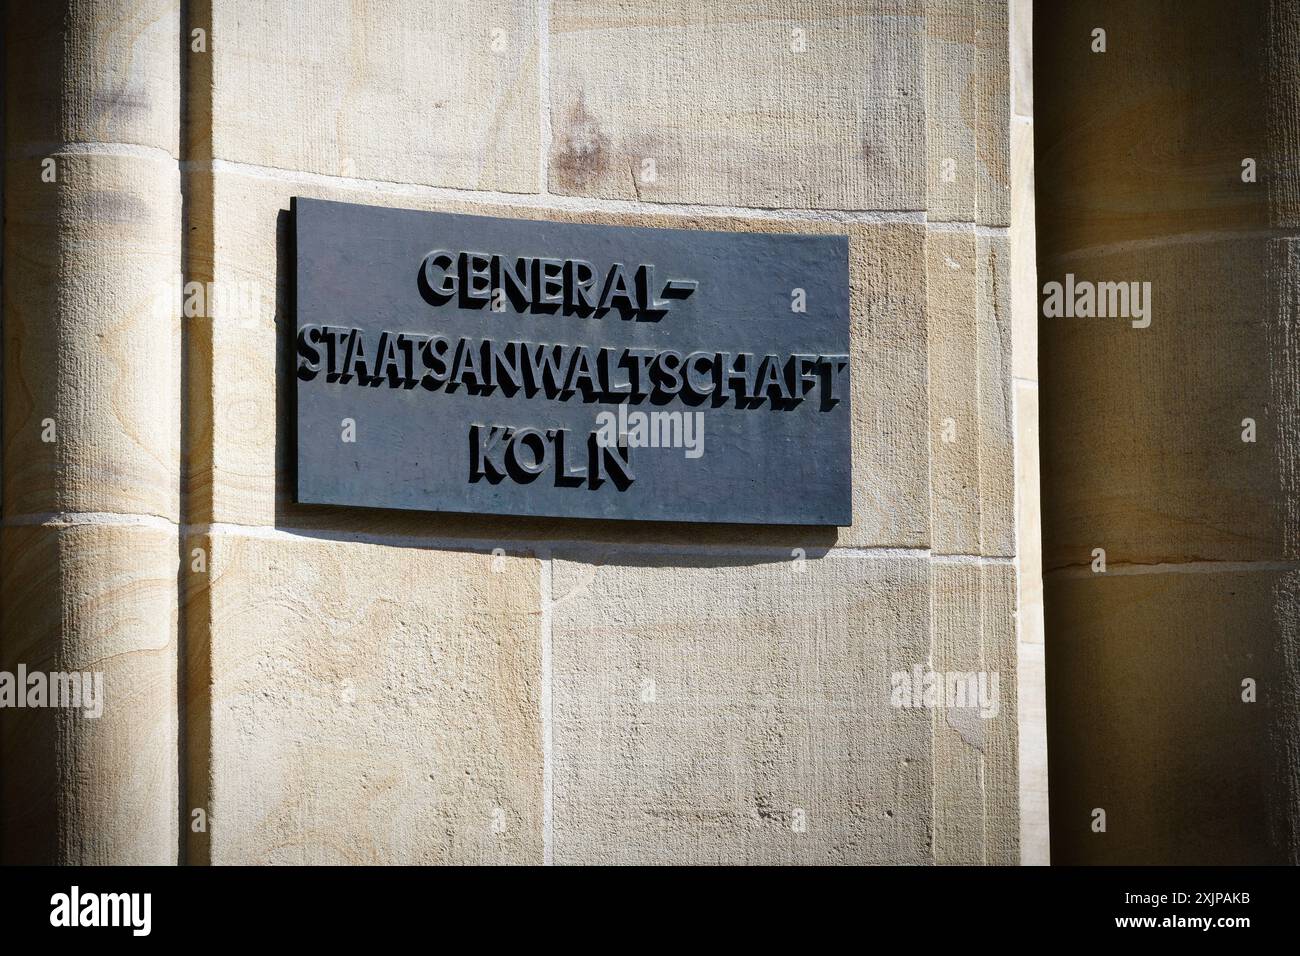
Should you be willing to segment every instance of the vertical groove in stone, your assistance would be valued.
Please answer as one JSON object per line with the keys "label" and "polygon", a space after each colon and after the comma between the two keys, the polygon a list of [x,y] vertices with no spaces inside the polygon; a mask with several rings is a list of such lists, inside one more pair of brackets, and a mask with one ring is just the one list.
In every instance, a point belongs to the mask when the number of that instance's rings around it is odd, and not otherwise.
{"label": "vertical groove in stone", "polygon": [[[182,534],[181,539],[181,640],[182,696],[180,715],[182,739],[182,862],[207,865],[211,859],[211,829],[218,823],[212,816],[210,601],[209,575],[216,573],[211,534]],[[191,168],[212,158],[212,21],[211,0],[184,0],[181,27],[181,159],[192,167],[183,169],[181,179],[183,203],[181,252],[184,281],[199,283],[206,289],[213,280],[213,177],[209,169]],[[182,320],[183,379],[181,396],[182,446],[182,523],[189,528],[212,522],[212,357],[214,316],[206,309],[205,314]],[[203,50],[195,50],[195,30],[202,30]]]}
{"label": "vertical groove in stone", "polygon": [[[169,298],[179,274],[178,95],[177,4],[166,0],[8,4],[6,32],[4,372],[5,520],[67,512],[71,519],[7,525],[0,531],[0,668],[103,672],[103,716],[88,719],[66,708],[0,711],[0,860],[6,863],[165,864],[177,861],[177,584],[179,322]],[[52,159],[55,180],[41,177]]]}

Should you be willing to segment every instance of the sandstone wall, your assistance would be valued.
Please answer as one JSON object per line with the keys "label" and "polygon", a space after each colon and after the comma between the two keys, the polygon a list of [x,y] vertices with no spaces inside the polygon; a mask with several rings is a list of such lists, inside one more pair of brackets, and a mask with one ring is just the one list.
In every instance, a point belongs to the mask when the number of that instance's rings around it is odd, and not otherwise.
{"label": "sandstone wall", "polygon": [[[1029,3],[923,0],[703,3],[578,1],[348,4],[144,0],[65,4],[77,43],[63,42],[60,10],[9,9],[5,193],[3,658],[104,664],[111,708],[98,725],[61,719],[36,731],[4,713],[1,821],[5,858],[158,862],[1045,862],[1046,801],[1039,568]],[[854,525],[840,530],[497,518],[298,506],[292,501],[291,196],[536,219],[849,236],[851,267]],[[999,715],[891,707],[890,674],[914,667],[999,673]],[[144,290],[183,271],[187,280],[261,290],[256,314],[146,315]],[[60,162],[57,184],[38,177],[45,156]],[[59,442],[40,441],[45,417],[59,421]]]}

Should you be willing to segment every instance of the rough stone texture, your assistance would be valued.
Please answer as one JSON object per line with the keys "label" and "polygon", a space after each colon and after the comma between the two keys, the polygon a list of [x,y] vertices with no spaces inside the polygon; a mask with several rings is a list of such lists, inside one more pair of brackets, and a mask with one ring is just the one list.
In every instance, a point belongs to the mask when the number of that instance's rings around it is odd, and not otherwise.
{"label": "rough stone texture", "polygon": [[[931,712],[890,706],[890,674],[928,659],[929,563],[922,557],[863,558],[834,555],[818,561],[708,559],[681,555],[651,558],[606,553],[581,560],[556,558],[553,566],[551,626],[555,862],[807,863],[930,862]],[[796,810],[802,810],[807,830],[798,833]]]}
{"label": "rough stone texture", "polygon": [[1008,14],[1006,0],[925,0],[925,84],[927,183],[926,216],[932,221],[976,222],[987,225],[1006,225],[1009,205],[1008,150],[1010,95],[1008,89]]}
{"label": "rough stone texture", "polygon": [[151,147],[178,156],[180,89],[177,81],[180,65],[179,0],[80,0],[76,2],[7,3],[6,8],[5,148],[9,156],[45,155],[67,143],[108,143]]}
{"label": "rough stone texture", "polygon": [[[1049,632],[1048,721],[1052,740],[1079,740],[1075,747],[1053,751],[1051,770],[1053,862],[1068,864],[1258,864],[1287,862],[1294,824],[1275,797],[1293,770],[1280,763],[1272,747],[1271,727],[1293,737],[1294,726],[1277,725],[1290,691],[1277,653],[1295,633],[1280,630],[1273,605],[1281,597],[1294,598],[1294,572],[1240,570],[1125,574],[1059,573],[1051,576],[1047,618]],[[1244,678],[1258,681],[1258,702],[1242,702]],[[1094,808],[1106,810],[1106,833],[1091,829]]]}
{"label": "rough stone texture", "polygon": [[[855,463],[858,527],[840,533],[840,544],[924,546],[927,542],[927,457],[915,444],[925,434],[923,398],[929,360],[924,305],[917,300],[925,283],[925,235],[919,226],[854,224],[843,228],[821,223],[780,223],[773,220],[661,217],[586,214],[584,220],[743,229],[847,230],[852,240],[855,368],[869,370],[856,375],[855,407],[861,412],[856,428]],[[218,313],[212,327],[218,345],[213,354],[213,481],[195,489],[197,497],[212,494],[214,521],[244,523],[287,523],[296,527],[349,528],[373,533],[458,535],[490,541],[500,532],[503,545],[532,537],[614,537],[665,541],[680,548],[662,563],[691,565],[699,559],[685,543],[706,540],[727,548],[742,540],[783,541],[806,550],[810,570],[829,576],[842,560],[833,550],[824,560],[822,538],[788,534],[776,538],[756,530],[685,527],[665,532],[637,527],[596,529],[581,522],[512,522],[508,532],[501,533],[499,521],[451,516],[418,516],[340,509],[305,509],[294,506],[286,483],[288,446],[282,442],[277,493],[276,428],[283,434],[291,427],[288,419],[258,400],[275,379],[276,335],[269,314],[251,325],[226,322]],[[528,217],[574,218],[572,213],[516,207],[506,208],[435,201],[418,192],[357,192],[323,188],[313,183],[291,184],[223,171],[214,175],[214,277],[229,279],[265,275],[289,262],[270,225],[294,193],[355,201]],[[996,250],[1005,247],[998,239],[966,233],[939,233],[968,243],[971,259],[964,286],[952,301],[951,313],[981,332],[981,345],[962,357],[968,364],[948,370],[946,380],[968,390],[976,408],[971,417],[972,436],[985,436],[980,421],[991,407],[998,416],[993,435],[1010,433],[1007,406],[991,399],[1008,386],[1010,353],[1005,344],[1007,307],[995,300]],[[762,818],[756,826],[783,834],[786,844],[752,844],[743,827],[742,802],[733,802],[732,809],[705,812],[712,843],[703,844],[698,859],[912,859],[912,849],[892,853],[882,834],[871,836],[860,816],[835,817],[822,833],[824,841],[790,842],[795,835],[782,820]],[[945,793],[970,785],[969,797],[978,808],[978,827],[968,833],[980,861],[1017,860],[1015,736],[999,741],[995,756],[979,755],[976,763],[995,775],[966,780],[954,768]],[[559,861],[612,859],[618,848],[571,835],[566,847],[560,800],[564,792],[575,805],[587,799],[578,785],[592,765],[580,762],[573,773],[582,773],[566,792],[560,782],[562,693],[556,684],[556,777],[555,858]],[[764,584],[742,585],[760,572],[740,553],[719,559],[711,574],[728,576],[737,596],[716,598],[720,613],[749,615],[750,590],[764,591]],[[987,627],[990,650],[1000,641],[1004,649],[1000,664],[1005,700],[1014,701],[1015,661],[1005,656],[1015,632],[1014,616],[989,614],[987,624],[977,615],[975,641],[981,643],[981,627]],[[638,837],[644,858],[691,859],[687,838],[655,831],[665,842],[653,844],[651,836]],[[926,649],[931,638],[923,618],[919,627],[902,622],[865,631],[887,641],[911,641]],[[656,619],[656,602],[645,597],[622,599],[616,586],[603,600],[626,605],[625,615]],[[1010,528],[1010,461],[1004,457],[1006,495],[987,521],[1005,537]],[[682,728],[673,726],[647,759],[674,761],[682,756],[668,747],[682,738]],[[786,771],[786,787],[797,787],[809,773],[809,754],[794,754]],[[639,559],[619,558],[609,570],[631,581],[651,572]],[[747,747],[755,746],[743,725],[730,729],[733,758],[742,760]],[[820,597],[805,606],[817,607],[818,621],[835,622],[847,614]],[[636,817],[617,824],[618,807],[612,802],[599,811],[606,827],[630,826]],[[660,814],[685,813],[683,800],[664,789],[655,794],[673,805]],[[861,784],[835,777],[825,787],[875,786],[875,779],[864,775]],[[659,621],[664,642],[679,641],[691,628],[676,630]],[[770,674],[740,670],[756,688],[771,682]],[[970,553],[980,553],[982,526],[977,510]],[[714,653],[726,655],[735,635],[724,630]],[[559,563],[554,593],[559,601],[566,591]],[[933,714],[905,716],[928,728]],[[691,781],[692,793],[708,791],[713,785]],[[554,610],[557,627],[564,627],[562,604]],[[1014,728],[1014,705],[1001,717]],[[818,814],[840,812],[829,804],[819,805]],[[978,391],[982,367],[994,370],[983,375],[986,390]],[[606,737],[612,747],[622,739],[611,730]],[[978,472],[970,494],[979,499]],[[911,519],[903,502],[916,501]],[[925,858],[926,846],[908,844]],[[284,341],[279,342],[279,361],[285,361]],[[909,661],[925,661],[925,649]],[[557,680],[562,665],[557,643]],[[892,731],[883,731],[882,740],[892,739]],[[675,585],[665,585],[676,601]],[[896,599],[880,598],[886,608]],[[739,791],[727,798],[740,801]],[[930,376],[931,389],[939,378]]]}
{"label": "rough stone texture", "polygon": [[[101,718],[80,718],[66,710],[4,711],[0,773],[0,862],[166,864],[178,861],[177,520],[179,516],[180,321],[167,296],[180,291],[181,237],[178,153],[180,6],[174,2],[8,4],[5,23],[4,367],[3,570],[0,574],[0,653],[6,668],[103,670],[107,700]],[[43,180],[47,158],[53,159],[54,182]]]}
{"label": "rough stone texture", "polygon": [[179,180],[174,162],[160,157],[55,154],[56,182],[42,182],[39,160],[18,160],[7,164],[4,353],[6,464],[3,492],[6,516],[73,511],[154,514],[175,520],[178,515],[180,335]]}
{"label": "rough stone texture", "polygon": [[0,857],[5,863],[160,864],[176,861],[178,844],[177,707],[177,543],[174,528],[157,524],[6,526],[0,531],[0,670],[15,674],[20,663],[33,671],[103,672],[103,715],[91,719],[69,709],[0,709]]}
{"label": "rough stone texture", "polygon": [[[1253,157],[1268,167],[1264,94],[1282,81],[1280,73],[1267,76],[1262,2],[1227,6],[1208,0],[1154,0],[1139,5],[1090,1],[1036,5],[1035,38],[1040,49],[1036,62],[1039,209],[1041,264],[1060,252],[1119,242],[1182,234],[1250,231],[1269,225],[1261,200],[1269,175],[1250,185],[1240,180],[1242,158]],[[1107,53],[1091,53],[1091,31],[1102,25],[1107,31]]]}
{"label": "rough stone texture", "polygon": [[[332,508],[299,508],[292,505],[291,375],[278,374],[292,361],[286,293],[293,272],[288,250],[289,198],[294,195],[488,215],[672,227],[847,234],[850,238],[854,427],[853,432],[854,526],[840,530],[631,525],[637,537],[697,542],[703,534],[721,543],[757,537],[812,549],[838,544],[918,547],[927,545],[929,501],[925,425],[927,363],[923,228],[912,224],[789,222],[759,218],[687,217],[587,213],[451,202],[419,192],[344,190],[223,171],[210,177],[214,197],[211,228],[213,236],[213,279],[218,283],[256,282],[262,288],[265,305],[254,321],[232,321],[221,309],[197,332],[204,340],[211,336],[211,460],[193,468],[192,495],[210,505],[210,520],[248,524],[273,524],[291,508],[295,525],[480,537],[627,537],[627,523],[426,515]],[[200,395],[193,414],[204,415],[209,399]],[[270,276],[279,276],[280,284],[272,290]],[[275,403],[267,401],[279,382]]]}
{"label": "rough stone texture", "polygon": [[[978,707],[946,707],[934,711],[934,849],[936,862],[943,864],[1016,864],[1019,860],[1017,732],[1019,715],[1016,700],[1017,674],[1015,647],[1006,637],[1014,632],[1015,591],[1014,570],[1010,565],[968,561],[955,562],[939,559],[932,564],[932,642],[929,667],[937,673],[984,673],[989,696],[986,717]],[[991,680],[997,674],[996,698]]]}
{"label": "rough stone texture", "polygon": [[[1164,1],[1138,5],[1083,3],[1038,6],[1035,133],[1040,283],[1065,278],[1151,282],[1153,304],[1150,328],[1134,329],[1127,319],[1047,318],[1040,325],[1046,642],[1054,861],[1069,863],[1253,863],[1300,862],[1300,760],[1294,744],[1300,681],[1295,663],[1300,620],[1295,574],[1297,409],[1293,235],[1297,19],[1294,5]],[[1090,53],[1088,36],[1104,19],[1109,52]],[[1242,679],[1258,680],[1259,703],[1242,703]],[[1107,833],[1090,830],[1093,808],[1107,809]],[[1090,571],[1093,548],[1106,549],[1107,573]],[[1257,182],[1242,181],[1245,158],[1257,160]],[[1246,418],[1255,420],[1255,441],[1242,441]]]}
{"label": "rough stone texture", "polygon": [[1006,563],[984,562],[981,567],[981,629],[983,670],[999,675],[998,711],[996,717],[985,718],[983,762],[985,862],[994,865],[1016,865],[1023,860],[1020,825],[1019,719],[1020,676],[1016,643],[1013,638],[1016,633],[1017,591],[1015,569]]}
{"label": "rough stone texture", "polygon": [[1006,291],[1006,241],[979,235],[969,229],[929,229],[927,236],[927,284],[930,385],[929,389],[933,546],[935,553],[1008,556],[1014,553],[1013,436],[1010,393],[1011,323]]}
{"label": "rough stone texture", "polygon": [[927,299],[930,379],[929,390],[932,548],[939,554],[978,554],[980,541],[979,494],[979,413],[977,368],[979,348],[978,320],[974,300],[976,241],[972,233],[931,229],[927,235]]}
{"label": "rough stone texture", "polygon": [[1019,736],[1017,744],[1017,758],[1020,775],[1019,801],[1020,831],[1020,864],[1025,865],[1048,865],[1051,861],[1051,847],[1049,785],[1049,759],[1047,735],[1045,645],[1022,641],[1017,644],[1017,682],[1019,709]]}
{"label": "rough stone texture", "polygon": [[[947,865],[983,863],[984,859],[983,752],[985,727],[977,709],[965,708],[933,710],[935,778],[934,842],[936,862]],[[939,673],[984,671],[982,659],[980,568],[975,564],[935,563],[932,567],[933,590],[930,668]]]}
{"label": "rough stone texture", "polygon": [[[1026,276],[1008,192],[1033,157],[1009,146],[1008,3],[965,0],[710,4],[632,2],[276,4],[221,0],[168,1],[116,5],[70,0],[10,18],[9,121],[5,245],[4,655],[15,620],[51,656],[95,651],[101,631],[151,651],[122,657],[138,694],[115,721],[21,750],[44,773],[75,766],[77,781],[0,775],[1,810],[24,820],[23,855],[90,862],[173,862],[215,862],[1018,862],[1022,849],[1018,772],[1017,549],[1012,476],[1034,468],[1015,456],[1011,372],[1022,365],[1014,286]],[[291,196],[502,216],[688,228],[843,234],[851,240],[854,526],[836,530],[519,519],[310,507],[292,503]],[[890,706],[890,673],[917,665],[997,670],[1002,708],[996,719]],[[147,293],[183,268],[191,281],[254,285],[260,306],[246,317],[224,304],[184,322],[185,395],[179,394],[179,321],[146,318]],[[939,407],[962,418],[958,450],[934,447]],[[47,532],[14,519],[64,511],[85,527]],[[34,444],[31,429],[54,406],[61,443]],[[59,185],[39,185],[39,159],[59,147]],[[120,743],[138,733],[152,744],[118,767]],[[177,591],[183,600],[181,701],[177,701]],[[193,28],[205,30],[207,53],[183,50]],[[177,832],[205,809],[208,830]],[[933,160],[957,158],[951,185]],[[177,807],[178,752],[184,763],[184,803]],[[455,189],[521,193],[513,201]]]}
{"label": "rough stone texture", "polygon": [[211,649],[188,667],[190,691],[210,704],[209,859],[214,863],[350,863],[541,862],[541,734],[539,724],[539,565],[532,559],[299,538],[218,534],[208,537],[208,582],[192,581],[194,600],[207,609]]}
{"label": "rough stone texture", "polygon": [[1013,192],[1011,206],[1013,224],[1009,231],[1010,291],[1013,322],[1013,374],[1017,379],[1038,380],[1038,300],[1036,230],[1034,192],[1034,136],[1032,119],[1015,117],[1012,124],[1011,139],[1011,153]]}
{"label": "rough stone texture", "polygon": [[337,176],[463,188],[532,192],[538,189],[539,107],[537,4],[496,0],[431,4],[417,0],[373,0],[364,4],[264,3],[254,0],[220,0],[212,3],[212,153],[216,158]]}
{"label": "rough stone texture", "polygon": [[[920,1],[864,5],[840,0],[807,4],[768,0],[731,5],[652,0],[556,0],[550,15],[550,189],[559,194],[765,207],[912,210],[924,208],[925,180],[923,26]],[[654,178],[643,175],[647,158],[654,161]],[[806,49],[798,53],[796,29],[802,31]]]}
{"label": "rough stone texture", "polygon": [[1016,552],[1014,520],[1015,470],[1012,382],[1013,334],[1010,297],[1008,241],[1004,236],[978,235],[977,240],[978,259],[976,308],[978,356],[977,372],[979,412],[978,419],[980,464],[979,507],[980,519],[979,554],[991,556],[1013,556]]}
{"label": "rough stone texture", "polygon": [[[1103,547],[1110,562],[1267,559],[1279,555],[1285,528],[1272,507],[1276,497],[1277,408],[1270,401],[1268,316],[1263,268],[1268,252],[1262,239],[1195,237],[1133,247],[1125,245],[1053,258],[1040,274],[1043,281],[1063,281],[1068,272],[1078,281],[1150,281],[1152,310],[1149,328],[1134,328],[1127,318],[1044,318],[1042,352],[1043,381],[1052,385],[1043,402],[1054,413],[1044,430],[1045,480],[1055,504],[1044,514],[1045,562],[1048,567],[1088,564],[1093,548]],[[1245,418],[1256,421],[1256,442],[1242,441]],[[1087,408],[1085,416],[1065,409]]]}

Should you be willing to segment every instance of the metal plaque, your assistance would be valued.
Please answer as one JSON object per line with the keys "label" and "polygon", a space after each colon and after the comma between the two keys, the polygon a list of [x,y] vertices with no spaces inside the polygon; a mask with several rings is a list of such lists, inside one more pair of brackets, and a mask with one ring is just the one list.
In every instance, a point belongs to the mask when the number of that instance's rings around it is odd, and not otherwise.
{"label": "metal plaque", "polygon": [[296,198],[293,204],[296,234],[297,501],[305,503],[494,514],[708,522],[844,525],[851,524],[848,245],[846,237],[739,233],[576,224],[423,212]]}

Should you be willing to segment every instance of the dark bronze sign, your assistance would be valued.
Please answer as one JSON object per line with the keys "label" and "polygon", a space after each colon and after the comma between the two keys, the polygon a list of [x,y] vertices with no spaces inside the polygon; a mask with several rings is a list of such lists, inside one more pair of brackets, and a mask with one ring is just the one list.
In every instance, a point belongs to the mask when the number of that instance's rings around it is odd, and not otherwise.
{"label": "dark bronze sign", "polygon": [[297,499],[307,503],[501,514],[690,521],[846,525],[851,523],[847,238],[638,228],[488,218],[295,199],[296,253]]}

